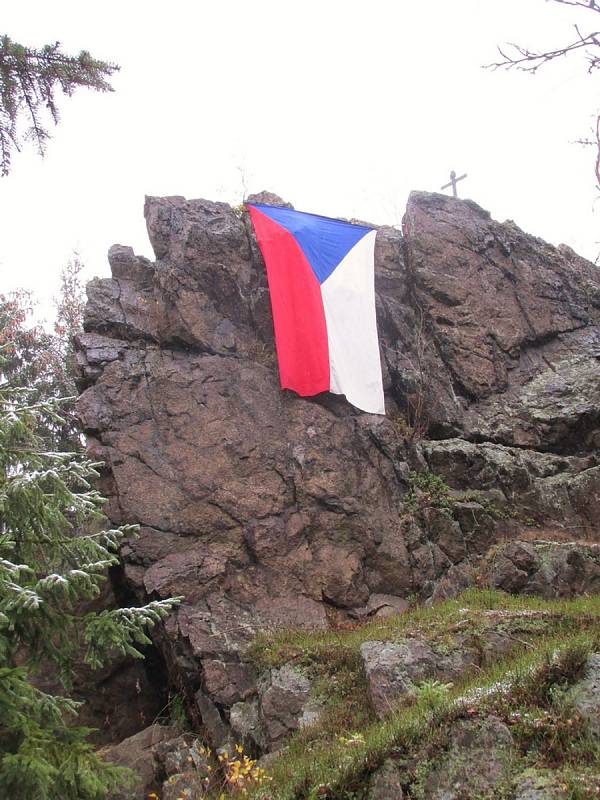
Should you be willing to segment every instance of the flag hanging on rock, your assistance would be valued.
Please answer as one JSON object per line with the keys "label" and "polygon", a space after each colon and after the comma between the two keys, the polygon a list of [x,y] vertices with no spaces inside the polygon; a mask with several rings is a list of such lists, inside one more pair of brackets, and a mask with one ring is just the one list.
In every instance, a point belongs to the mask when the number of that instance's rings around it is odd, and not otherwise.
{"label": "flag hanging on rock", "polygon": [[266,266],[273,314],[281,387],[293,390],[303,397],[326,391],[344,395],[356,407],[367,412],[381,414],[385,412],[375,310],[374,276],[374,248],[376,231],[371,228],[285,208],[256,204],[248,204],[253,225]]}

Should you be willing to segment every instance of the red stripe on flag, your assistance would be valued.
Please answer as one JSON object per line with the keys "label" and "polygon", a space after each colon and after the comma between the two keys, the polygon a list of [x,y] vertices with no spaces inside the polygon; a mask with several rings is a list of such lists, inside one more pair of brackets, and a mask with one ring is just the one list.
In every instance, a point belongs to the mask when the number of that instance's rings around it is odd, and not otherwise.
{"label": "red stripe on flag", "polygon": [[249,210],[258,242],[266,265],[273,317],[281,387],[291,389],[302,396],[311,396],[330,389],[330,373],[327,331],[320,287],[312,269],[294,237],[286,230],[257,209],[250,207]]}

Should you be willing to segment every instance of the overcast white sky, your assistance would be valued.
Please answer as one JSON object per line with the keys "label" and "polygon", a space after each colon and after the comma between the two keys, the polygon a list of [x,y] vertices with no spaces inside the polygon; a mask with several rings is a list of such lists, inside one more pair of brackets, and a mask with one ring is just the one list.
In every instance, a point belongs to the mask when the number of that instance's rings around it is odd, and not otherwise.
{"label": "overcast white sky", "polygon": [[459,192],[490,210],[495,219],[514,219],[522,228],[555,244],[566,242],[591,260],[598,254],[600,202],[594,189],[592,151],[572,143],[589,132],[597,101],[598,78],[587,76],[581,60],[550,65],[536,76],[483,70],[480,66],[496,59],[496,46],[512,40],[540,49],[570,40],[573,22],[596,24],[598,16],[541,0],[310,0],[294,3],[277,0],[170,0],[104,0],[100,3],[25,1],[3,5],[0,32],[32,47],[60,39],[65,51],[89,50],[94,56],[121,64],[112,95],[82,91],[61,103],[62,117],[42,161],[30,147],[15,156],[10,177],[0,179],[0,290],[21,287],[35,289],[47,309],[61,266],[77,248],[90,275],[108,275],[106,252],[111,243],[129,244],[139,253],[152,257],[143,219],[144,194],[175,194],[239,203],[244,193],[269,188],[305,211],[399,224],[411,189],[438,191],[452,169],[469,173]]}

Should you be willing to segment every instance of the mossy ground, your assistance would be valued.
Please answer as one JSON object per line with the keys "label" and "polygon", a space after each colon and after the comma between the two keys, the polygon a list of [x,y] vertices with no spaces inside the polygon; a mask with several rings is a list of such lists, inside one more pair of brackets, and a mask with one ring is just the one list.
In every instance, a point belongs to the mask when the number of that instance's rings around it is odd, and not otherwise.
{"label": "mossy ground", "polygon": [[[270,768],[272,782],[255,792],[255,797],[283,800],[318,798],[357,800],[365,797],[370,774],[389,756],[400,766],[408,795],[418,799],[427,766],[445,749],[450,722],[459,717],[494,713],[510,727],[520,752],[513,773],[529,769],[549,770],[571,800],[600,796],[600,762],[598,745],[568,699],[566,688],[580,676],[588,653],[600,648],[600,597],[547,601],[536,598],[514,597],[493,591],[469,590],[456,599],[428,607],[418,607],[402,615],[371,621],[348,630],[315,632],[284,631],[258,636],[248,652],[260,670],[292,663],[309,675],[325,709],[319,724],[296,732]],[[444,692],[426,691],[401,705],[383,721],[378,721],[370,709],[359,646],[367,640],[394,641],[409,636],[425,637],[436,649],[449,645],[457,634],[477,637],[492,625],[514,639],[514,645],[507,657],[466,673]],[[514,796],[514,786],[509,782],[493,795],[500,798]],[[508,695],[501,690],[508,679],[511,685]]]}

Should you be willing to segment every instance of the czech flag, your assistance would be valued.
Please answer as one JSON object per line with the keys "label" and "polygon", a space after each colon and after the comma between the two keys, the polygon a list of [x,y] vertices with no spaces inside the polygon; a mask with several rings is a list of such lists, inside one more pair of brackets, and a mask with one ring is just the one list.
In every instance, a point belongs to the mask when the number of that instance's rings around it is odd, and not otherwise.
{"label": "czech flag", "polygon": [[371,228],[285,208],[255,204],[247,204],[260,248],[266,264],[273,316],[281,387],[293,390],[303,397],[326,391],[344,395],[356,407],[367,412],[381,414],[385,412],[375,308],[374,277],[374,248],[376,231]]}

